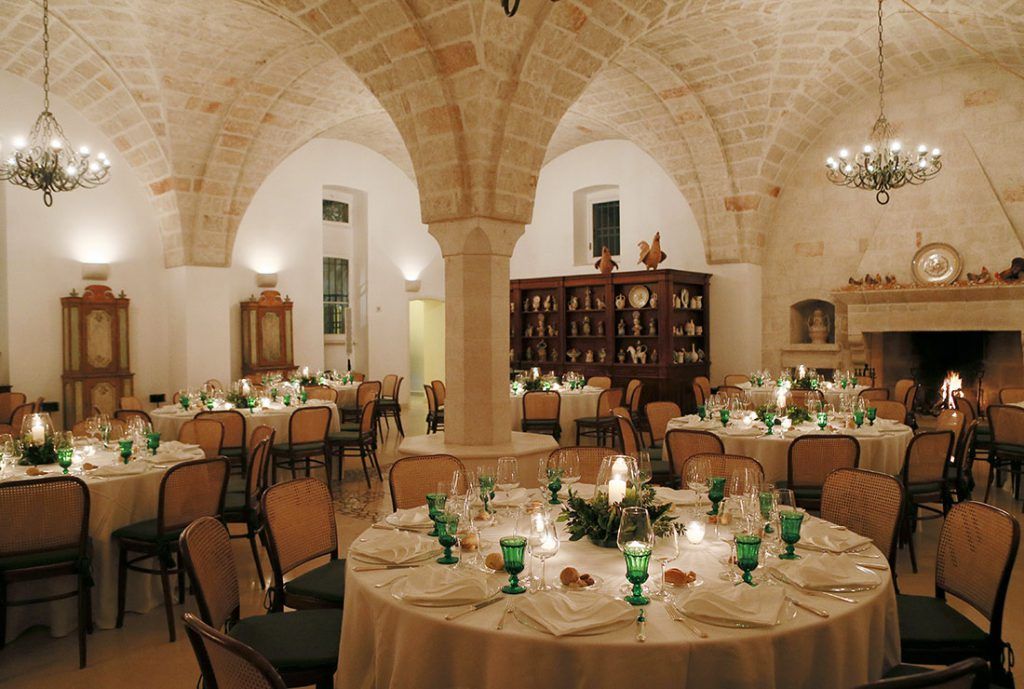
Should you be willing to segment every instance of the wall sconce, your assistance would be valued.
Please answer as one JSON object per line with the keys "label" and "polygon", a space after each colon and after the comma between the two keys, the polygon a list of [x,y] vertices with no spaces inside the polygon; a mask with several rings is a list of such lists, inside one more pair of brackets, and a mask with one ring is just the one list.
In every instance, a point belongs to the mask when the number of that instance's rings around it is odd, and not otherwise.
{"label": "wall sconce", "polygon": [[278,280],[278,275],[275,271],[274,273],[257,273],[256,282],[258,287],[263,288],[273,288],[277,286]]}
{"label": "wall sconce", "polygon": [[110,265],[106,263],[81,263],[81,277],[85,280],[97,280],[104,281],[108,279],[110,270]]}
{"label": "wall sconce", "polygon": [[420,291],[421,287],[421,281],[417,279],[418,280],[410,280],[406,279],[405,282],[405,292],[415,293]]}

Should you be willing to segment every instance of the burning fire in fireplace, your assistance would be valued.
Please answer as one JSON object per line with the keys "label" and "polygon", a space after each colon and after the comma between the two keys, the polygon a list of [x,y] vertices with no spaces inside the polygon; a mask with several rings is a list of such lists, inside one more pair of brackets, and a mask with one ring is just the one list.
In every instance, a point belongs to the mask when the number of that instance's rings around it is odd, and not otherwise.
{"label": "burning fire in fireplace", "polygon": [[956,398],[963,396],[963,383],[961,377],[958,372],[952,371],[947,373],[940,390],[941,399],[940,404],[940,408],[956,409]]}

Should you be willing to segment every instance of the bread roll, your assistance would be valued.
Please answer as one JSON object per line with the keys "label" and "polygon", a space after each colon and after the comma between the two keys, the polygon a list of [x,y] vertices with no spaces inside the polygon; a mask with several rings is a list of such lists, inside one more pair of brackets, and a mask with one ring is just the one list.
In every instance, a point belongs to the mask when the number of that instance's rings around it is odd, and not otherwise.
{"label": "bread roll", "polygon": [[487,555],[485,559],[485,565],[489,568],[496,571],[500,571],[504,570],[504,563],[502,555],[499,553],[494,552]]}
{"label": "bread roll", "polygon": [[569,585],[579,580],[579,573],[574,567],[567,567],[562,570],[559,576],[563,585]]}

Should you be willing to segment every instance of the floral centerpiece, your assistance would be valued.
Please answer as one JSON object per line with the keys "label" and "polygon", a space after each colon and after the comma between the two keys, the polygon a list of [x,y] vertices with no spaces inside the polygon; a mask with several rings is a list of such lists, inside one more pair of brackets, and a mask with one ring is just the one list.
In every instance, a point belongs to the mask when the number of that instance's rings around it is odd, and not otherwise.
{"label": "floral centerpiece", "polygon": [[535,379],[528,379],[523,382],[523,387],[525,391],[545,391],[550,390],[552,385],[550,381],[542,378]]}
{"label": "floral centerpiece", "polygon": [[805,408],[792,405],[786,407],[784,415],[779,415],[777,406],[773,404],[764,404],[757,408],[756,413],[758,418],[762,423],[766,423],[766,416],[769,412],[776,414],[775,423],[780,424],[782,416],[788,417],[794,425],[811,421],[811,415]]}
{"label": "floral centerpiece", "polygon": [[570,541],[578,541],[587,536],[594,544],[604,547],[615,547],[623,507],[640,506],[646,508],[656,534],[662,535],[668,531],[674,518],[667,515],[671,508],[671,503],[655,503],[656,494],[654,488],[646,484],[640,490],[629,489],[620,504],[610,504],[607,492],[599,492],[589,500],[583,499],[570,489],[566,505],[557,520],[565,522],[570,535]]}

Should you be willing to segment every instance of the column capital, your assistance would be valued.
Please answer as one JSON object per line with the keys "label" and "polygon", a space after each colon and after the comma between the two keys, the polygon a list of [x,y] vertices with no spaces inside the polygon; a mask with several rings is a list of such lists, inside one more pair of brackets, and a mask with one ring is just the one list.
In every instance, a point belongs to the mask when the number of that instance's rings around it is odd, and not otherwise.
{"label": "column capital", "polygon": [[517,222],[484,217],[465,218],[433,222],[429,224],[429,233],[433,236],[440,246],[444,257],[460,255],[487,255],[511,257],[515,244],[525,231],[525,224]]}

